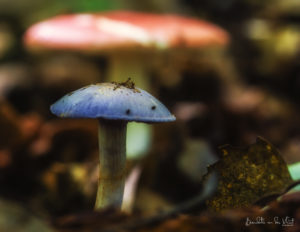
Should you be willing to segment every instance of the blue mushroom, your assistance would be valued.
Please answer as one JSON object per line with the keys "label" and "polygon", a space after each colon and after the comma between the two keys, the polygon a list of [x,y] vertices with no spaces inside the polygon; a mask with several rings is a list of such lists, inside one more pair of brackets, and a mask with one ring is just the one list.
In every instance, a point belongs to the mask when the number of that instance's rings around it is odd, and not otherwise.
{"label": "blue mushroom", "polygon": [[173,121],[176,119],[161,102],[145,91],[135,87],[132,81],[129,78],[126,82],[120,83],[103,83],[87,86],[70,93],[64,96],[51,106],[51,112],[59,117],[82,118],[97,118],[99,123],[99,128],[98,133],[100,158],[99,180],[95,210],[110,206],[118,208],[121,208],[123,196],[125,180],[126,148],[126,134],[127,122],[133,121],[149,123],[168,122]]}

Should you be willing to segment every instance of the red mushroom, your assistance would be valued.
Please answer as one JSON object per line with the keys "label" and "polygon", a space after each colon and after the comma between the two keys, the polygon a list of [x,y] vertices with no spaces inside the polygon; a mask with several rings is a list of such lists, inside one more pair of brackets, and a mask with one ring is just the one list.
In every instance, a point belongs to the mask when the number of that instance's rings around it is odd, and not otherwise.
{"label": "red mushroom", "polygon": [[[110,67],[108,80],[121,81],[125,81],[128,77],[132,77],[138,86],[149,89],[149,82],[146,78],[146,70],[145,66],[149,65],[149,58],[158,51],[165,51],[172,49],[202,48],[206,46],[223,46],[227,44],[229,40],[228,34],[222,29],[217,26],[205,21],[173,15],[164,15],[145,13],[141,13],[126,11],[114,11],[110,12],[94,14],[75,14],[58,16],[36,24],[29,28],[25,35],[25,43],[28,48],[32,50],[48,49],[82,51],[92,53],[101,53],[110,56]],[[140,51],[148,51],[147,55]]]}
{"label": "red mushroom", "polygon": [[144,13],[139,13],[124,11],[113,11],[113,12],[94,14],[75,14],[58,16],[36,24],[29,28],[25,36],[25,42],[28,47],[33,48],[42,47],[40,48],[65,49],[91,51],[105,50],[119,48],[135,48],[137,47],[161,49],[179,47],[198,47],[210,45],[224,45],[228,43],[229,38],[226,32],[217,26],[204,21],[172,15],[163,15]]}

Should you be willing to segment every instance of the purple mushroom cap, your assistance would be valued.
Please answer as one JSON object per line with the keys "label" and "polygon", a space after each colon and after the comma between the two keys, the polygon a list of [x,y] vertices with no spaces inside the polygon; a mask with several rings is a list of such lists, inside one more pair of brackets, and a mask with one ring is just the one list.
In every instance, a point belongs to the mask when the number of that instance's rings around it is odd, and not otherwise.
{"label": "purple mushroom cap", "polygon": [[143,90],[138,88],[130,88],[112,83],[102,83],[100,84],[90,85],[77,90],[66,95],[53,104],[50,109],[52,113],[60,117],[81,118],[100,118],[114,120],[120,120],[142,122],[150,123],[157,122],[164,122],[173,121],[176,119],[162,103],[150,94]]}

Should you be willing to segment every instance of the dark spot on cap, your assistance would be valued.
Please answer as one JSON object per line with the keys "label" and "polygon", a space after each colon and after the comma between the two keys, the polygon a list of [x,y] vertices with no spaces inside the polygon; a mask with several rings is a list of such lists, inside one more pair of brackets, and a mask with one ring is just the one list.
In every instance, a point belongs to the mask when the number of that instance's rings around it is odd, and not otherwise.
{"label": "dark spot on cap", "polygon": [[129,110],[131,109],[127,109],[126,112],[127,115],[129,115],[131,111]]}
{"label": "dark spot on cap", "polygon": [[154,110],[156,109],[156,106],[152,106],[151,109]]}

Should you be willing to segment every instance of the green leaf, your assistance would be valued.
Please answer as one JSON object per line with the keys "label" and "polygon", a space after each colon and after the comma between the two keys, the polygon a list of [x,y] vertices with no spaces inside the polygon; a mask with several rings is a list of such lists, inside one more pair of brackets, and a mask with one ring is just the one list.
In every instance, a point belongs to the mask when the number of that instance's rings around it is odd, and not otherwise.
{"label": "green leaf", "polygon": [[[290,173],[293,180],[300,180],[300,162],[296,163],[293,164],[289,165],[288,164],[288,169]],[[298,185],[297,187],[293,188],[293,190],[300,191],[300,186]]]}

